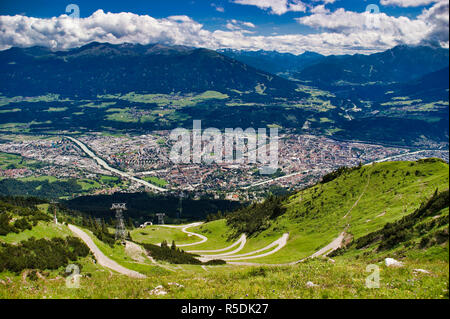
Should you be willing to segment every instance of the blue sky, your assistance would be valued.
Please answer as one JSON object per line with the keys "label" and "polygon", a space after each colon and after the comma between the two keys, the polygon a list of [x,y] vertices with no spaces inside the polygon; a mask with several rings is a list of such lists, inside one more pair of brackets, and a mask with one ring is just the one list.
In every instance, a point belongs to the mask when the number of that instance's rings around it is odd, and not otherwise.
{"label": "blue sky", "polygon": [[[305,50],[320,51],[325,54],[342,53],[372,52],[379,51],[398,44],[416,45],[426,41],[439,41],[442,46],[448,46],[448,32],[443,31],[448,24],[445,11],[448,17],[448,0],[218,0],[214,1],[198,0],[147,0],[143,1],[133,0],[122,1],[106,0],[75,0],[71,1],[47,0],[19,1],[15,0],[0,0],[0,49],[16,46],[47,45],[62,49],[81,45],[88,40],[79,35],[91,31],[84,28],[93,27],[89,21],[94,19],[96,28],[104,28],[104,33],[93,35],[93,40],[113,42],[147,42],[142,35],[147,33],[149,41],[166,42],[170,44],[199,45],[212,48],[227,47],[238,49],[269,49],[295,53],[300,53]],[[132,13],[134,17],[151,17],[159,22],[149,23],[143,28],[140,22],[131,17],[122,17],[124,22],[116,22],[126,29],[132,29],[125,26],[136,22],[140,34],[126,34],[122,31],[114,29],[111,37],[111,26],[104,27],[105,19],[98,14],[96,19],[91,18],[99,10],[104,13],[120,14],[122,12]],[[58,24],[52,17],[62,21],[67,5],[76,4],[80,11],[81,24],[79,32],[74,28],[61,30],[61,26],[53,33],[48,31]],[[368,5],[375,5],[379,8],[381,25],[378,30],[372,26],[367,28],[365,12]],[[181,16],[190,18],[191,24],[186,21],[173,27],[168,27],[165,19],[172,16]],[[161,33],[161,24],[170,29],[162,33],[177,33],[164,38]],[[46,26],[39,29],[39,33],[31,26],[37,24]],[[312,35],[317,35],[325,45],[321,46]],[[23,18],[7,18],[17,15]],[[107,19],[112,19],[113,15],[107,15]],[[290,47],[288,41],[294,42]]]}
{"label": "blue sky", "polygon": [[[96,1],[86,0],[63,1],[59,0],[36,0],[30,1],[2,0],[0,4],[0,15],[14,15],[18,14],[41,18],[48,18],[64,14],[66,6],[73,3],[80,7],[80,17],[87,17],[99,9],[109,12],[117,13],[122,12],[131,12],[142,15],[149,15],[156,18],[162,18],[175,15],[186,15],[203,24],[211,31],[224,26],[228,20],[233,19],[252,22],[262,34],[278,31],[284,33],[311,32],[310,28],[299,25],[294,19],[309,14],[301,12],[290,12],[280,15],[272,14],[255,6],[237,4],[226,0],[211,1],[205,0],[126,0],[100,0]],[[378,5],[381,11],[393,16],[402,16],[415,17],[422,12],[422,8],[432,5],[406,8],[380,5],[379,0],[341,0],[326,6],[331,9],[344,8],[349,11],[364,12],[369,3]],[[302,1],[307,4],[318,4],[313,1]]]}

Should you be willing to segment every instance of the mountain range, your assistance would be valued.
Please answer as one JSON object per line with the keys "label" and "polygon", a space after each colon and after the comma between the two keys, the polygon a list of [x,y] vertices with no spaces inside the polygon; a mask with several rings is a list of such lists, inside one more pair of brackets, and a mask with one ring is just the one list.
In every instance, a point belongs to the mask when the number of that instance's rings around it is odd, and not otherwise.
{"label": "mountain range", "polygon": [[264,51],[248,51],[220,50],[221,53],[265,71],[274,73],[298,82],[330,91],[344,99],[366,99],[383,102],[387,99],[386,92],[393,92],[400,96],[406,96],[423,99],[423,101],[448,100],[449,54],[449,49],[426,46],[410,46],[400,45],[386,51],[369,55],[355,54],[357,55],[325,56],[309,51],[299,55]]}
{"label": "mountain range", "polygon": [[[31,96],[52,93],[79,97],[133,92],[154,93],[169,93],[176,92],[187,93],[213,90],[225,93],[239,92],[254,93],[263,91],[266,95],[281,97],[302,97],[295,90],[298,82],[337,92],[359,89],[369,86],[375,87],[412,82],[410,89],[403,87],[404,92],[414,91],[421,77],[435,78],[433,72],[448,72],[449,58],[449,50],[427,46],[410,47],[406,46],[398,46],[383,52],[370,55],[323,56],[312,52],[306,52],[300,55],[285,53],[262,51],[212,50],[182,46],[124,44],[116,45],[95,42],[75,49],[55,52],[43,47],[13,48],[0,52],[0,65],[3,71],[0,75],[1,93],[8,96],[23,95]],[[430,81],[425,80],[424,84],[429,85]],[[438,81],[439,87],[443,83]]]}
{"label": "mountain range", "polygon": [[264,71],[281,75],[307,83],[328,88],[338,86],[352,85],[385,84],[413,81],[427,74],[443,69],[449,65],[449,49],[426,46],[412,46],[400,45],[386,51],[369,55],[355,54],[357,55],[325,56],[316,53],[307,51],[299,55],[269,51],[218,50],[220,53]]}
{"label": "mountain range", "polygon": [[380,53],[370,55],[334,56],[327,57],[319,61],[319,63],[308,66],[293,76],[302,81],[307,81],[312,84],[325,88],[330,88],[349,85],[388,84],[413,81],[421,77],[449,66],[449,49],[437,48],[426,46],[422,46],[412,47],[401,45]]}
{"label": "mountain range", "polygon": [[187,93],[213,90],[225,93],[233,91],[254,92],[256,87],[264,88],[266,94],[276,96],[292,96],[295,92],[296,84],[280,77],[261,71],[211,50],[158,44],[147,45],[127,44],[115,45],[95,42],[76,49],[54,52],[43,47],[21,48],[13,48],[0,52],[0,66],[2,70],[0,77],[0,86],[4,95],[13,96],[29,96],[53,93],[69,96],[92,97],[101,94],[116,94],[132,92],[153,93],[169,93],[176,92]]}
{"label": "mountain range", "polygon": [[[213,127],[263,127],[274,125],[309,134],[326,134],[338,138],[411,145],[424,139],[441,142],[448,141],[448,100],[449,50],[427,46],[398,46],[384,52],[368,55],[323,56],[309,52],[297,56],[286,53],[258,51],[253,52],[226,50],[217,51],[182,46],[122,44],[118,45],[94,42],[81,47],[64,51],[53,51],[44,47],[13,48],[0,52],[0,103],[3,103],[0,124],[8,127],[28,124],[31,131],[80,128],[80,120],[88,130],[100,130],[106,127],[140,131],[184,127],[196,119],[201,119]],[[162,109],[171,112],[171,116],[154,118],[153,114],[161,114]]]}

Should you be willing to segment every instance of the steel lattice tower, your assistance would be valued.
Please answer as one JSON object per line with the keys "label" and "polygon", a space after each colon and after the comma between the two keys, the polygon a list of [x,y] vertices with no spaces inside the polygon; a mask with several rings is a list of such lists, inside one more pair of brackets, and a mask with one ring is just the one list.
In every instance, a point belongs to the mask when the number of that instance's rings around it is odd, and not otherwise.
{"label": "steel lattice tower", "polygon": [[56,211],[57,213],[57,209],[56,206],[58,202],[56,201],[51,201],[51,206],[50,206],[53,213],[53,220],[56,225],[58,224],[57,216]]}
{"label": "steel lattice tower", "polygon": [[127,235],[127,231],[126,231],[124,222],[123,217],[123,211],[127,210],[126,205],[125,203],[116,203],[112,204],[111,210],[113,210],[117,213],[115,215],[117,220],[116,227],[115,235],[115,239],[120,241],[123,242],[126,240]]}
{"label": "steel lattice tower", "polygon": [[162,225],[164,224],[164,221],[165,213],[157,213],[156,215],[158,219],[158,223]]}

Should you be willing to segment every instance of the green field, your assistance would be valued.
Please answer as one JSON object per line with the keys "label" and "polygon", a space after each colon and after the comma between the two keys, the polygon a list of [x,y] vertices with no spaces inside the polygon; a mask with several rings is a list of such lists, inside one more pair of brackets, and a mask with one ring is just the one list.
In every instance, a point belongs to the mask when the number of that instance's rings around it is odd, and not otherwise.
{"label": "green field", "polygon": [[147,177],[143,177],[142,179],[150,183],[160,187],[165,187],[168,183],[168,182],[164,180],[154,176],[151,176]]}
{"label": "green field", "polygon": [[148,226],[143,229],[136,229],[131,232],[131,236],[134,241],[141,243],[159,244],[165,240],[169,243],[174,241],[178,244],[187,244],[194,243],[200,241],[199,237],[193,236],[189,236],[180,229],[176,228],[171,228],[156,226]]}
{"label": "green field", "polygon": [[43,164],[37,161],[23,158],[23,157],[17,154],[13,154],[0,152],[0,169],[6,170],[7,169],[33,168],[35,167],[42,166]]}
{"label": "green field", "polygon": [[6,236],[0,236],[0,242],[13,243],[17,243],[28,238],[33,237],[37,239],[45,238],[64,237],[72,234],[70,230],[64,225],[56,225],[52,222],[38,222],[40,223],[31,230],[26,230],[17,234],[11,233]]}

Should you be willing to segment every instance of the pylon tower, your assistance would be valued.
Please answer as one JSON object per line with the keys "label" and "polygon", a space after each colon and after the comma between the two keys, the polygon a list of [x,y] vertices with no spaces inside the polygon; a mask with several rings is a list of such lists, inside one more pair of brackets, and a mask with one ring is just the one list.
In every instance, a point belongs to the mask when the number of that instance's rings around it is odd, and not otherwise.
{"label": "pylon tower", "polygon": [[158,219],[158,224],[163,225],[164,223],[164,221],[165,213],[157,213],[156,215]]}
{"label": "pylon tower", "polygon": [[127,235],[127,231],[126,231],[124,222],[123,217],[123,211],[127,210],[126,205],[125,203],[114,203],[110,209],[115,211],[116,223],[115,238],[116,240],[120,240],[121,242],[125,242]]}

